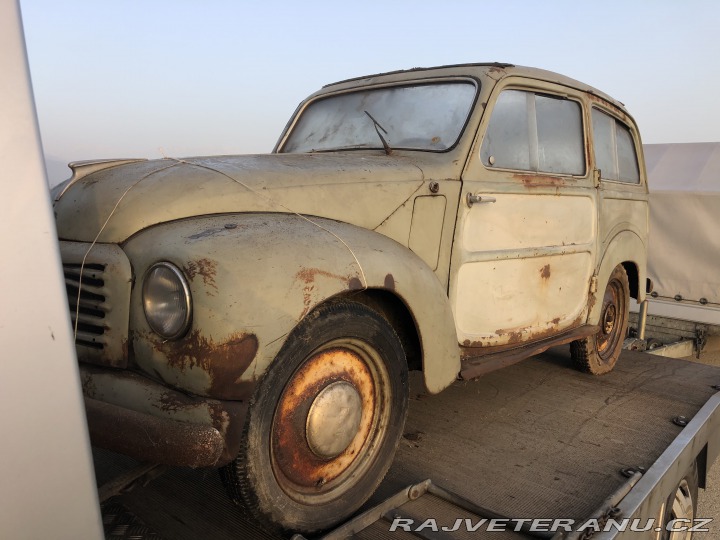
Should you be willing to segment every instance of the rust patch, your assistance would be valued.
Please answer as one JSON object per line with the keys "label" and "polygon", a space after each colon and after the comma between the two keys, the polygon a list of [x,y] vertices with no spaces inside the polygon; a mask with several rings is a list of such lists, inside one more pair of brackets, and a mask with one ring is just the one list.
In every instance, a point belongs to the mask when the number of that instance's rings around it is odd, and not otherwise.
{"label": "rust patch", "polygon": [[[189,261],[187,265],[183,267],[183,271],[191,281],[194,281],[195,277],[200,276],[207,287],[212,288],[218,291],[218,288],[215,281],[217,270],[217,262],[206,258],[202,258],[194,261]],[[208,289],[207,292],[208,296],[212,294]]]}
{"label": "rust patch", "polygon": [[560,319],[561,318],[557,317],[553,319],[552,322],[554,325],[558,325],[560,321]]}
{"label": "rust patch", "polygon": [[519,173],[511,175],[513,179],[521,181],[525,187],[533,188],[536,187],[561,187],[567,185],[566,180],[560,177]]}
{"label": "rust patch", "polygon": [[160,396],[158,408],[166,412],[175,412],[186,409],[195,405],[189,398],[183,399],[182,394],[175,391],[169,391],[164,393]]}
{"label": "rust patch", "polygon": [[550,266],[551,265],[547,264],[541,268],[540,271],[540,275],[543,280],[546,280],[550,278],[551,274]]}
{"label": "rust patch", "polygon": [[154,349],[165,356],[169,366],[182,373],[189,369],[199,369],[208,373],[211,382],[207,394],[219,399],[246,399],[254,386],[253,382],[239,380],[256,356],[258,348],[258,340],[254,334],[233,333],[227,341],[217,344],[210,338],[200,334],[199,330],[193,330],[188,336],[181,340],[173,342],[166,342],[151,340]]}
{"label": "rust patch", "polygon": [[[350,468],[370,435],[374,419],[375,390],[369,369],[361,359],[349,350],[338,348],[324,351],[316,355],[304,364],[289,383],[280,400],[274,418],[271,442],[280,482],[288,480],[294,484],[318,489]],[[357,433],[347,448],[341,454],[329,459],[320,458],[312,452],[306,439],[306,420],[313,401],[323,388],[336,381],[346,381],[360,393],[364,414]]]}
{"label": "rust patch", "polygon": [[512,345],[522,343],[523,339],[523,329],[515,330],[498,329],[494,333],[499,337],[508,336],[508,340],[507,344]]}
{"label": "rust patch", "polygon": [[395,289],[395,282],[394,278],[392,274],[388,273],[385,277],[384,282],[384,286],[386,289],[393,290]]}
{"label": "rust patch", "polygon": [[[303,297],[304,309],[299,318],[303,318],[309,311],[312,306],[313,293],[315,289],[315,282],[318,276],[345,281],[347,277],[336,274],[317,268],[303,268],[297,272],[296,279],[304,283],[303,290]],[[361,285],[356,288],[363,288],[357,278],[352,278],[349,282],[349,288],[355,291],[355,282]]]}

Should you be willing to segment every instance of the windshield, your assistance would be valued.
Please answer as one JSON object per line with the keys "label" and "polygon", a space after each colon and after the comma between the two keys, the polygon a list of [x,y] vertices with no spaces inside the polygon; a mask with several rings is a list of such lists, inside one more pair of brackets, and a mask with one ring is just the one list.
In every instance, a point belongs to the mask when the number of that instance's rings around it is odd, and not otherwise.
{"label": "windshield", "polygon": [[304,110],[292,129],[280,152],[297,153],[363,148],[394,149],[413,149],[431,151],[441,151],[449,149],[457,142],[470,112],[476,94],[476,86],[470,82],[452,82],[406,86],[385,87],[330,96],[313,102]]}

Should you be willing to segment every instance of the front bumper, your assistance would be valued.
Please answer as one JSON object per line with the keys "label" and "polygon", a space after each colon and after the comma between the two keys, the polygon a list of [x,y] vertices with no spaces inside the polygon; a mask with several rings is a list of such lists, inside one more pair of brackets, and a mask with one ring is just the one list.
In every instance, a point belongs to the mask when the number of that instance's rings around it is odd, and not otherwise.
{"label": "front bumper", "polygon": [[124,454],[140,461],[178,466],[201,467],[218,467],[229,463],[238,454],[248,403],[241,401],[224,401],[188,395],[132,372],[81,365],[80,370],[91,442],[94,445]]}

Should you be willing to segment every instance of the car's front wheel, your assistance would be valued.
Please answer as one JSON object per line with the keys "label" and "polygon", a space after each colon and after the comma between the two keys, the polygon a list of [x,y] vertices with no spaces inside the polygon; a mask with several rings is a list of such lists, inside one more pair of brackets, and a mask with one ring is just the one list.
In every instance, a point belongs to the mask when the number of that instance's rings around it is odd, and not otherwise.
{"label": "car's front wheel", "polygon": [[220,471],[230,496],[251,512],[267,528],[311,533],[329,527],[357,510],[375,490],[391,464],[405,421],[408,399],[407,363],[400,340],[390,325],[381,315],[359,303],[340,302],[320,307],[298,325],[260,383],[250,406],[241,449],[236,459]]}

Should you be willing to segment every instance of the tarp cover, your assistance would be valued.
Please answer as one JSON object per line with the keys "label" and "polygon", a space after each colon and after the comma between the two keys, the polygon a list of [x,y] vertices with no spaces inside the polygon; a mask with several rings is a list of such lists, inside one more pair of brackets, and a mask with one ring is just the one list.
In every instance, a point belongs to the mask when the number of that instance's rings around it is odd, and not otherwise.
{"label": "tarp cover", "polygon": [[673,298],[680,294],[684,301],[699,302],[702,298],[706,299],[710,308],[720,307],[720,143],[689,143],[685,144],[654,144],[644,145],[650,195],[650,232],[648,274],[655,284],[655,290],[661,298]]}

